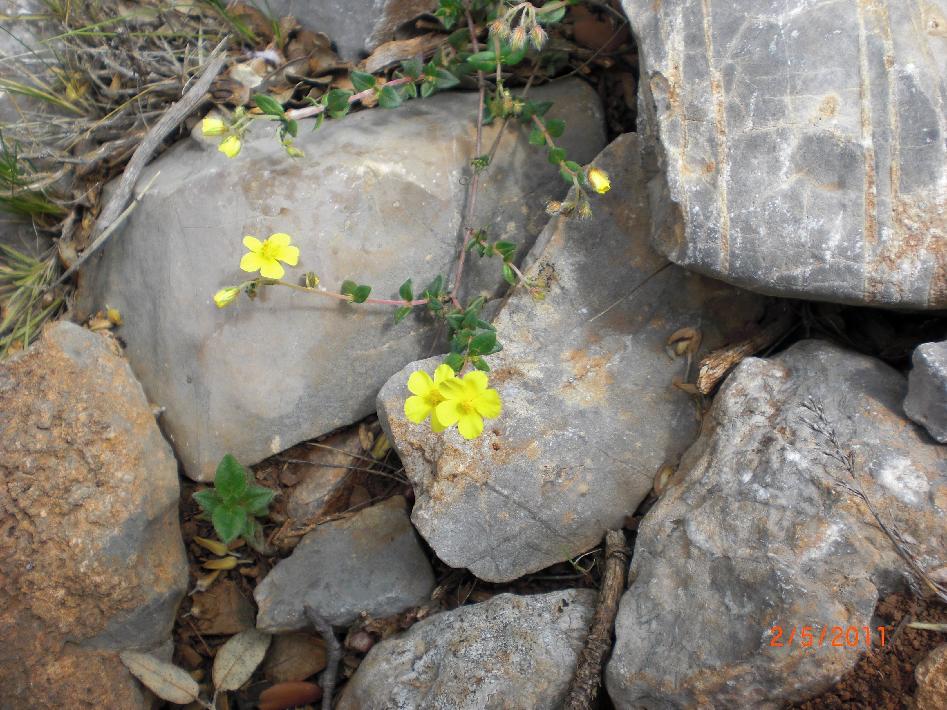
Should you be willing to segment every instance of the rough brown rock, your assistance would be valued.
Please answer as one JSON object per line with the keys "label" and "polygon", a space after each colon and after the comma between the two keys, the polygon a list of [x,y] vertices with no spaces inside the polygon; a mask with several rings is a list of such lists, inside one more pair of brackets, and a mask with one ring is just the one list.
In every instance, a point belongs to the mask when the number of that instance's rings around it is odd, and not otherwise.
{"label": "rough brown rock", "polygon": [[125,361],[114,353],[104,338],[67,322],[50,326],[36,346],[0,366],[0,683],[5,707],[136,708],[145,704],[137,685],[117,660],[117,650],[153,648],[168,640],[176,609],[187,585],[187,569],[178,524],[178,467],[156,424],[144,395]]}
{"label": "rough brown rock", "polygon": [[915,675],[918,685],[915,697],[915,706],[917,710],[938,710],[947,707],[947,643],[933,650],[922,663],[916,668]]}

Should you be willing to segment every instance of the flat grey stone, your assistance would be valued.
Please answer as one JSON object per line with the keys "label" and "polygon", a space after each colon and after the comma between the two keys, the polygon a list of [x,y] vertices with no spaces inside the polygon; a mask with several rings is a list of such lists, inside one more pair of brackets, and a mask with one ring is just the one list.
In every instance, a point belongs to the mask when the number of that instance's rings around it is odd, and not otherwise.
{"label": "flat grey stone", "polygon": [[912,358],[913,367],[908,378],[908,393],[904,403],[904,411],[912,420],[925,427],[931,436],[941,443],[947,443],[947,340],[936,343],[926,343],[915,349]]}
{"label": "flat grey stone", "polygon": [[490,358],[491,384],[502,396],[504,410],[499,418],[487,421],[483,436],[466,442],[455,429],[434,435],[427,424],[408,423],[403,410],[408,374],[419,368],[433,373],[439,358],[413,363],[389,380],[379,395],[378,411],[416,492],[412,522],[442,560],[454,567],[466,567],[483,580],[504,582],[575,556],[597,544],[606,530],[621,526],[651,489],[654,475],[664,463],[674,463],[696,437],[699,425],[692,397],[673,386],[673,379],[684,375],[684,360],[668,358],[665,341],[679,328],[692,327],[702,332],[701,355],[732,340],[761,315],[765,299],[673,266],[651,249],[648,240],[649,215],[638,138],[629,133],[612,143],[594,162],[612,176],[612,192],[593,201],[593,216],[587,220],[557,218],[550,222],[530,256],[529,276],[546,278],[550,285],[544,300],[538,302],[522,288],[514,293],[494,321],[503,350]]}
{"label": "flat grey stone", "polygon": [[[279,147],[272,125],[257,127],[239,156],[231,161],[207,143],[189,141],[175,146],[146,168],[139,182],[146,185],[158,170],[161,174],[123,228],[81,274],[80,310],[90,312],[107,304],[120,309],[126,323],[120,330],[132,366],[152,401],[167,408],[162,421],[189,478],[211,480],[220,457],[229,452],[247,466],[302,441],[331,431],[373,413],[376,394],[384,382],[407,363],[431,353],[439,331],[430,318],[414,315],[395,326],[392,307],[351,305],[283,288],[270,289],[253,303],[245,297],[222,311],[211,300],[216,290],[249,277],[239,269],[243,236],[288,232],[302,251],[298,268],[287,269],[288,280],[314,270],[327,288],[337,290],[345,278],[372,285],[374,297],[397,298],[399,284],[411,276],[418,292],[438,274],[447,274],[459,251],[466,180],[474,151],[476,94],[448,94],[410,102],[397,110],[367,110],[324,125],[317,133],[304,121],[297,143],[307,156],[293,161]],[[546,222],[545,201],[563,196],[566,186],[542,151],[527,144],[527,132],[509,130],[479,195],[478,220],[494,239],[508,238],[527,249]],[[553,101],[568,125],[562,142],[579,162],[591,160],[605,143],[599,98],[584,82],[573,80],[538,89],[533,98]],[[502,284],[496,264],[473,262],[465,276],[466,293],[496,293]],[[485,145],[490,145],[499,124],[485,130]]]}
{"label": "flat grey stone", "polygon": [[[699,441],[688,451],[672,483],[640,525],[629,577],[630,587],[622,598],[616,624],[616,643],[606,676],[609,695],[617,708],[749,707],[778,709],[822,692],[853,666],[866,649],[863,627],[870,626],[878,599],[905,586],[906,565],[863,504],[833,479],[855,485],[831,454],[832,446],[805,422],[819,420],[804,406],[810,398],[821,404],[844,452],[852,452],[858,484],[889,525],[897,526],[920,565],[932,571],[947,564],[947,448],[934,444],[900,414],[906,386],[903,376],[881,362],[821,341],[802,341],[773,359],[748,358],[731,374],[716,397]],[[859,648],[842,641],[832,627],[859,629]],[[808,625],[810,647],[803,646]]]}
{"label": "flat grey stone", "polygon": [[335,43],[342,58],[354,60],[370,52],[381,43],[393,38],[396,30],[402,25],[425,13],[432,13],[437,5],[436,0],[318,0],[269,0],[264,6],[275,17],[293,15],[304,27],[326,33]]}
{"label": "flat grey stone", "polygon": [[333,625],[343,626],[353,622],[362,611],[376,618],[395,614],[428,601],[435,581],[430,565],[419,544],[406,512],[404,498],[397,496],[342,520],[326,523],[306,534],[290,556],[278,563],[255,589],[254,594],[258,607],[257,628],[270,633],[298,630],[310,625],[304,613],[307,604]]}
{"label": "flat grey stone", "polygon": [[0,364],[0,541],[0,679],[3,707],[148,707],[143,695],[115,654],[124,650],[151,650],[169,641],[177,609],[186,589],[188,570],[178,522],[179,487],[177,464],[128,365],[104,337],[68,322],[55,322],[29,350]]}
{"label": "flat grey stone", "polygon": [[655,218],[653,241],[657,248],[679,264],[764,293],[848,303],[922,309],[947,308],[947,164],[945,94],[947,71],[947,0],[918,3],[895,0],[745,0],[739,3],[702,0],[623,0],[639,45],[641,61],[640,128],[657,147],[665,173],[652,187],[655,204],[673,203]]}
{"label": "flat grey stone", "polygon": [[406,633],[383,641],[372,648],[345,689],[337,710],[429,708],[433,710],[556,709],[562,706],[593,616],[596,596],[593,590],[567,590],[532,596],[501,594],[485,602],[444,612],[414,624]]}

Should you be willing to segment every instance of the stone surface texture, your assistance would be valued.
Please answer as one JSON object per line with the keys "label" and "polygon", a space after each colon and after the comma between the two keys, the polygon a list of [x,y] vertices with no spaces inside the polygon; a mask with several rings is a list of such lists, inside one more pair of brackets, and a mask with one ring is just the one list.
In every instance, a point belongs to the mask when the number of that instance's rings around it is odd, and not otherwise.
{"label": "stone surface texture", "polygon": [[[476,94],[446,94],[410,102],[395,111],[369,110],[327,123],[317,132],[302,124],[297,143],[307,156],[293,161],[281,150],[269,125],[257,129],[237,159],[229,160],[212,146],[188,141],[169,150],[143,172],[142,185],[161,172],[142,203],[82,276],[82,313],[108,304],[121,310],[128,358],[151,400],[167,408],[162,423],[189,477],[210,481],[222,455],[229,452],[245,465],[369,415],[383,382],[409,362],[431,353],[438,331],[428,317],[412,316],[395,326],[392,307],[348,304],[282,288],[270,289],[253,303],[245,297],[222,311],[215,308],[211,297],[221,287],[240,282],[249,275],[239,270],[243,236],[288,232],[302,251],[298,268],[288,268],[286,279],[297,281],[307,270],[316,272],[326,287],[337,290],[345,278],[372,285],[374,297],[396,298],[401,282],[412,276],[418,291],[453,264],[462,239],[460,229],[469,161],[474,154]],[[563,196],[566,186],[540,150],[527,144],[526,135],[509,131],[479,197],[480,217],[492,238],[507,238],[527,248],[546,223],[545,202]],[[579,162],[591,160],[605,143],[599,100],[585,83],[575,80],[536,90],[534,99],[555,101],[569,124],[562,141]],[[469,292],[496,291],[501,283],[495,263],[473,263],[465,279]],[[489,146],[498,125],[484,131]]]}
{"label": "stone surface texture", "polygon": [[917,690],[914,698],[916,710],[940,710],[947,706],[947,644],[943,644],[932,651],[927,657],[915,670],[915,677],[917,681]]}
{"label": "stone surface texture", "polygon": [[429,708],[433,710],[498,710],[507,708],[552,709],[561,708],[593,615],[596,596],[593,590],[567,590],[532,596],[498,595],[488,601],[442,613],[414,624],[407,632],[374,645],[345,689],[337,710],[413,708]]}
{"label": "stone surface texture", "polygon": [[352,474],[351,467],[365,467],[366,463],[357,430],[353,428],[333,435],[315,445],[303,444],[291,451],[293,461],[286,464],[286,474],[299,481],[287,493],[286,511],[289,516],[299,523],[314,521],[324,514],[326,508],[346,493],[345,484]]}
{"label": "stone surface texture", "polygon": [[382,43],[393,38],[397,29],[402,25],[425,13],[433,12],[437,5],[436,0],[318,0],[269,0],[264,6],[273,15],[279,17],[292,14],[303,26],[313,30],[326,33],[335,43],[341,58],[355,60],[369,52]]}
{"label": "stone surface texture", "polygon": [[657,248],[679,264],[764,293],[849,303],[923,309],[947,308],[947,165],[945,91],[947,72],[947,0],[908,2],[900,0],[747,0],[737,3],[715,0],[622,0],[638,40],[641,57],[640,128],[657,146],[665,171],[651,188],[656,211],[653,239]]}
{"label": "stone surface texture", "polygon": [[[699,440],[687,453],[671,485],[640,525],[629,577],[630,588],[622,598],[616,624],[616,645],[606,673],[609,696],[618,708],[748,707],[777,709],[823,691],[853,666],[865,648],[832,647],[833,627],[869,627],[878,598],[904,587],[907,568],[864,504],[836,481],[860,486],[887,523],[899,530],[922,567],[936,569],[947,563],[947,448],[934,444],[900,413],[906,384],[902,375],[877,360],[819,341],[801,341],[774,359],[747,358],[730,376],[715,399]],[[806,423],[818,418],[804,406],[810,400],[821,403],[843,451],[852,453],[858,484],[827,453],[833,447]],[[806,625],[814,636],[812,647],[801,646]],[[773,626],[783,628],[778,639]]]}
{"label": "stone surface texture", "polygon": [[433,572],[407,516],[404,498],[397,496],[384,502],[361,511],[348,518],[323,524],[305,535],[290,557],[280,561],[256,588],[254,594],[258,607],[257,628],[272,633],[297,630],[309,626],[304,607],[310,605],[334,626],[348,625],[363,611],[374,617],[390,616],[428,601],[435,582]]}
{"label": "stone surface texture", "polygon": [[118,661],[116,653],[125,649],[150,650],[168,640],[179,601],[187,588],[187,567],[178,524],[179,485],[176,462],[129,367],[106,339],[68,322],[50,325],[33,348],[0,365],[0,663],[1,707],[146,707],[135,681]]}
{"label": "stone surface texture", "polygon": [[924,427],[934,439],[942,443],[947,443],[947,341],[924,344],[915,349],[912,359],[913,367],[908,377],[908,393],[904,403],[904,411],[913,420]]}
{"label": "stone surface texture", "polygon": [[491,385],[499,390],[505,410],[475,441],[464,441],[456,430],[434,435],[427,424],[408,423],[403,411],[408,374],[416,369],[435,370],[438,358],[411,364],[387,382],[378,397],[379,416],[400,456],[417,495],[411,520],[440,558],[453,567],[466,567],[483,580],[505,582],[571,557],[596,545],[606,530],[620,525],[651,489],[654,475],[665,462],[674,463],[697,436],[698,423],[693,399],[671,383],[684,375],[685,360],[669,358],[665,351],[666,339],[680,328],[692,327],[703,333],[700,355],[739,337],[744,327],[761,316],[764,299],[671,265],[649,247],[646,178],[635,134],[624,135],[607,148],[594,162],[612,176],[612,192],[593,201],[593,216],[587,220],[556,218],[547,226],[531,255],[528,276],[544,279],[550,284],[544,300],[537,301],[523,289],[515,291],[494,321],[503,351],[490,357]]}

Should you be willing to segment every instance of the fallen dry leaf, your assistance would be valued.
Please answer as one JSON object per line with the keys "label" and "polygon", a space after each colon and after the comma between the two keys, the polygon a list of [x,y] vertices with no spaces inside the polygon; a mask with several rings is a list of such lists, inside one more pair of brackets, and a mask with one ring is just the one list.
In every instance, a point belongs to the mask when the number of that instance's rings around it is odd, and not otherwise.
{"label": "fallen dry leaf", "polygon": [[213,680],[215,688],[219,691],[233,691],[238,689],[250,678],[257,667],[262,661],[271,642],[271,635],[255,629],[249,629],[232,636],[217,652],[213,666]]}
{"label": "fallen dry leaf", "polygon": [[259,710],[285,710],[319,700],[322,696],[322,688],[314,683],[304,682],[288,682],[272,686],[261,693],[259,700]]}
{"label": "fallen dry leaf", "polygon": [[164,700],[182,705],[196,701],[200,693],[198,683],[184,670],[172,664],[163,661],[149,654],[127,651],[120,654],[121,661],[133,675],[137,678],[157,696]]}

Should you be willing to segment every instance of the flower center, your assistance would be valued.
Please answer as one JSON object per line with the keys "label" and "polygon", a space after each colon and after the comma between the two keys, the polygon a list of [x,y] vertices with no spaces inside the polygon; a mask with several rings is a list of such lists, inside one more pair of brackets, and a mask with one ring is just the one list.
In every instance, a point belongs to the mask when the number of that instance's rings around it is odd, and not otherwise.
{"label": "flower center", "polygon": [[473,400],[466,400],[459,402],[459,409],[466,414],[474,413],[475,409]]}
{"label": "flower center", "polygon": [[260,252],[260,257],[264,259],[274,259],[275,257],[274,252],[278,249],[268,240],[264,240]]}

